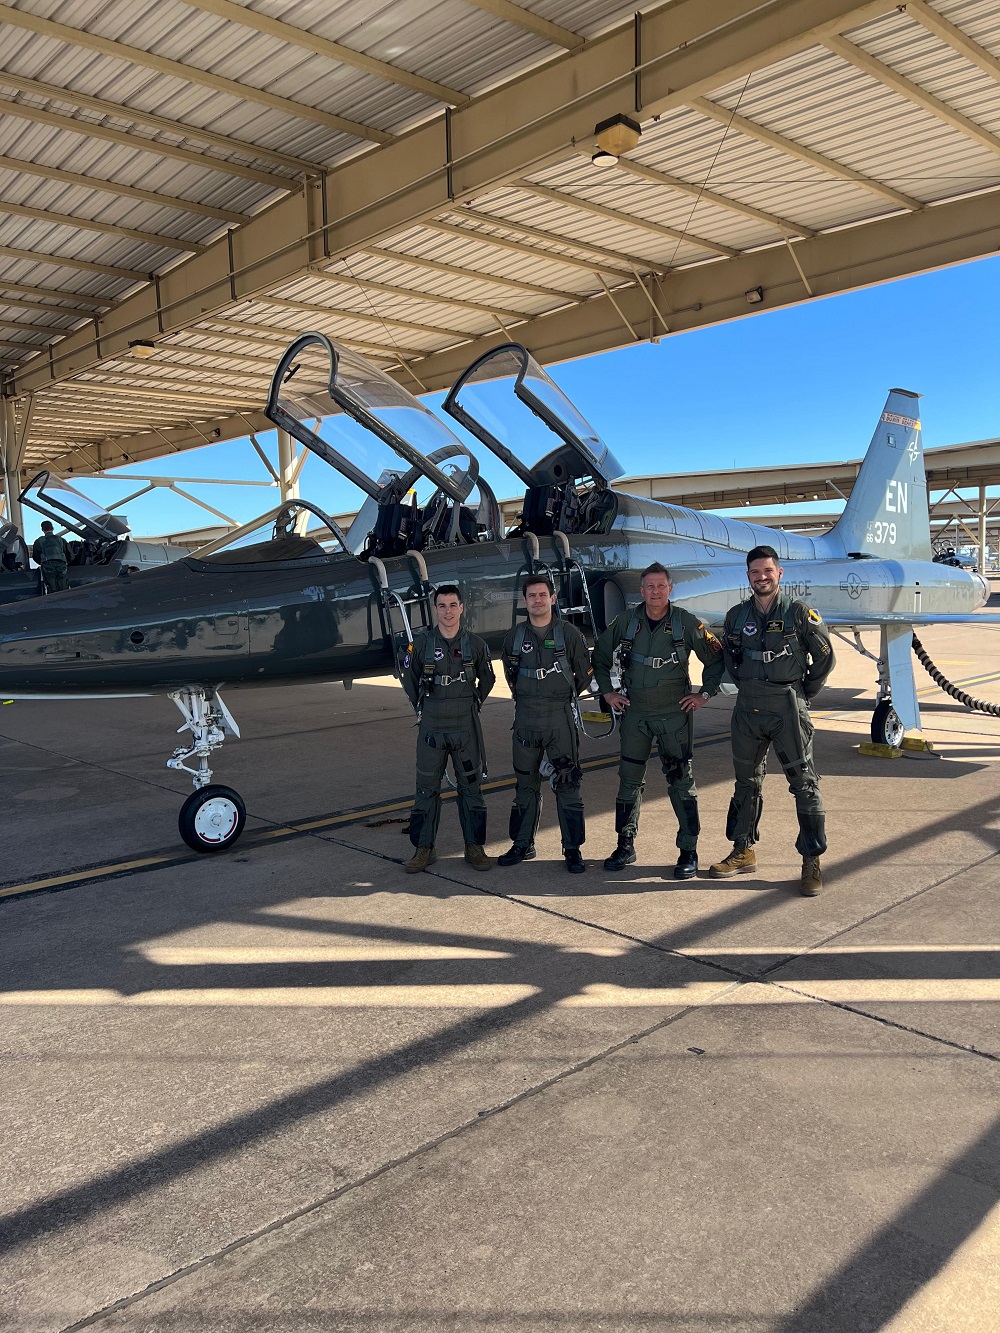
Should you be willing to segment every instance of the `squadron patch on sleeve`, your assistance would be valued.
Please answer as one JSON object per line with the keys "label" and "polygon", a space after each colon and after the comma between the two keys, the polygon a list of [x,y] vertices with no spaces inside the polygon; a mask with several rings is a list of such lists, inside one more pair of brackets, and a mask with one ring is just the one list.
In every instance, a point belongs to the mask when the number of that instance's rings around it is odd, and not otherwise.
{"label": "squadron patch on sleeve", "polygon": [[715,654],[722,653],[722,642],[708,629],[704,627],[703,632],[706,643],[711,651]]}
{"label": "squadron patch on sleeve", "polygon": [[813,608],[809,608],[807,614],[808,618],[812,623],[819,624],[823,623],[822,618],[819,612]]}

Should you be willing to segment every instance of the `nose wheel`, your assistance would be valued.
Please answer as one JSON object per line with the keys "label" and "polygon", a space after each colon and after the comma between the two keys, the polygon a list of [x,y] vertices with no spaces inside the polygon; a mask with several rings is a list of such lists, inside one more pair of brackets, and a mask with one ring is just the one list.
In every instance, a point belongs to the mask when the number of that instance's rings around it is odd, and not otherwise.
{"label": "nose wheel", "polygon": [[246,807],[238,793],[231,788],[218,784],[212,784],[193,792],[187,799],[180,810],[178,824],[181,837],[188,846],[200,853],[221,851],[233,845],[241,835],[246,821]]}
{"label": "nose wheel", "polygon": [[905,733],[905,728],[892,706],[891,700],[883,699],[877,703],[872,716],[871,727],[871,735],[873,743],[886,745],[899,749]]}

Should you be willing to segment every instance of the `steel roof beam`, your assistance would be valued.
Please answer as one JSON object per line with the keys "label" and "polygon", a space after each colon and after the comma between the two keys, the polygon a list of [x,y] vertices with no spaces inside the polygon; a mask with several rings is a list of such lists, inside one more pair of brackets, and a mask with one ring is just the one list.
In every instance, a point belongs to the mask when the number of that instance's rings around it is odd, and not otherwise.
{"label": "steel roof beam", "polygon": [[[233,339],[268,345],[282,351],[303,332],[301,327],[286,330],[269,325],[260,325],[247,321],[221,316],[206,316],[204,324],[212,324],[227,333],[231,331]],[[426,355],[426,349],[400,347],[394,343],[390,349],[383,345],[368,342],[352,337],[339,337],[334,340],[370,355],[394,359],[401,354],[415,359]],[[188,327],[182,333],[218,336],[214,329],[208,330],[202,325]]]}
{"label": "steel roof beam", "polygon": [[116,60],[143,67],[191,84],[199,84],[229,95],[239,101],[254,101],[290,116],[318,124],[332,131],[381,144],[390,143],[392,136],[374,128],[306,105],[241,82],[86,31],[0,4],[0,22],[28,30],[64,43],[73,48],[89,49]]}
{"label": "steel roof beam", "polygon": [[248,215],[111,181],[104,178],[85,175],[24,160],[0,156],[0,169],[14,172],[34,175],[95,191],[109,193],[154,204],[160,207],[177,209],[224,222],[238,224],[250,220]]}
{"label": "steel roof beam", "polygon": [[497,313],[517,319],[529,318],[528,314],[495,303],[477,302],[455,297],[427,292],[374,280],[364,276],[358,277],[322,268],[313,268],[309,272],[325,281],[350,288],[373,291],[401,297],[405,299],[452,307],[487,315]]}
{"label": "steel roof beam", "polygon": [[[430,259],[422,255],[374,246],[367,246],[363,253],[395,262],[484,284],[494,284],[533,294],[558,298],[575,299],[576,294],[492,273],[485,270],[475,270],[455,264]],[[422,224],[433,230],[465,239],[475,239],[474,234],[459,227],[436,220]],[[519,246],[520,253],[530,252],[531,247],[523,248]]]}
{"label": "steel roof beam", "polygon": [[[297,184],[293,178],[278,176],[261,170],[139,135],[34,107],[29,104],[0,99],[0,113],[67,131],[88,138],[104,140],[158,156],[170,158],[226,175],[244,178],[277,190],[290,190]],[[5,77],[0,72],[0,87]]]}
{"label": "steel roof beam", "polygon": [[[425,219],[456,208],[492,189],[546,164],[572,158],[600,120],[621,111],[623,97],[633,98],[636,80],[634,23],[631,19],[573,53],[547,63],[451,112],[447,124],[439,117],[379,151],[350,159],[302,192],[288,195],[243,227],[161,276],[157,291],[140,290],[99,323],[99,339],[81,330],[64,340],[52,365],[17,374],[13,388],[19,394],[81,371],[131,339],[156,337],[200,320],[210,309],[218,312],[299,275],[313,263],[350,255]],[[812,47],[829,26],[844,29],[895,10],[891,0],[786,0],[761,6],[760,0],[717,0],[706,17],[706,0],[678,0],[642,15],[644,119],[682,105],[736,77]]]}
{"label": "steel roof beam", "polygon": [[314,33],[273,18],[230,0],[184,0],[190,6],[275,38],[286,44],[294,45],[343,65],[351,66],[400,86],[419,92],[432,99],[454,106],[462,105],[470,99],[465,94]]}
{"label": "steel roof beam", "polygon": [[466,339],[472,336],[464,331],[403,319],[378,312],[372,313],[331,306],[321,306],[307,302],[265,294],[256,298],[255,304],[269,305],[283,309],[298,310],[321,319],[342,318],[384,326],[389,324],[420,333],[431,333],[451,340]]}
{"label": "steel roof beam", "polygon": [[[596,258],[588,262],[555,250],[536,251],[534,247],[529,247],[530,253],[540,253],[557,261],[583,267],[589,272],[599,271],[617,276],[631,276],[634,269],[663,276],[667,270],[646,257],[631,256],[626,252],[608,249],[590,241],[585,241],[517,220],[516,221],[469,206],[464,205],[454,210],[455,216],[490,225],[563,246],[570,246],[581,252],[592,254]],[[465,230],[464,235],[474,235],[503,248],[522,248],[519,243],[482,231],[470,232]],[[433,228],[439,225],[438,220],[430,220],[423,224]],[[621,264],[628,264],[631,268],[623,269]]]}
{"label": "steel roof beam", "polygon": [[45,313],[61,315],[71,318],[75,321],[84,318],[92,318],[92,310],[77,307],[55,306],[44,302],[16,298],[0,294],[0,308],[22,309],[38,313]]}
{"label": "steel roof beam", "polygon": [[0,199],[0,214],[23,217],[58,225],[108,234],[175,251],[197,254],[203,253],[207,247],[197,243],[117,225],[31,207]]}
{"label": "steel roof beam", "polygon": [[32,264],[45,264],[73,268],[129,281],[147,283],[149,279],[149,274],[135,270],[96,263],[72,257],[44,253],[6,246],[0,246],[0,256],[23,260]]}
{"label": "steel roof beam", "polygon": [[96,297],[84,294],[6,281],[0,276],[0,292],[16,292],[22,295],[47,297],[53,300],[74,300],[78,309],[84,309],[88,314],[93,310],[105,310],[114,309],[120,303],[108,297]]}
{"label": "steel roof beam", "polygon": [[[5,71],[0,71],[0,87],[8,87],[34,96],[48,98],[66,105],[85,108],[121,121],[144,126],[156,131],[195,140],[289,169],[300,174],[321,174],[324,169],[321,165],[197,126],[178,121],[143,110]],[[79,122],[87,125],[89,132],[93,122]]]}
{"label": "steel roof beam", "polygon": [[60,475],[91,474],[127,463],[159,458],[222,440],[227,440],[274,430],[273,424],[260,411],[230,414],[199,420],[197,427],[189,421],[177,426],[159,430],[153,428],[132,434],[89,444],[64,453],[52,460]]}
{"label": "steel roof beam", "polygon": [[906,13],[908,17],[915,20],[964,57],[993,78],[1000,81],[1000,60],[931,6],[923,0],[907,0]]}
{"label": "steel roof beam", "polygon": [[636,214],[628,213],[595,202],[587,198],[526,180],[517,180],[511,183],[516,189],[565,207],[577,209],[618,223],[624,226],[648,231],[657,236],[692,245],[729,258],[734,257],[738,252],[732,248],[645,218]]}
{"label": "steel roof beam", "polygon": [[572,51],[584,45],[584,39],[568,29],[545,19],[539,15],[509,0],[466,0],[467,4],[491,14],[513,25],[529,31],[556,46]]}
{"label": "steel roof beam", "polygon": [[[891,215],[858,228],[826,232],[796,245],[797,252],[817,296],[831,295],[942,267],[996,251],[999,192],[995,191],[913,213]],[[766,299],[755,311],[777,309],[800,301],[801,279],[783,244],[741,255],[733,260],[676,270],[658,285],[672,334],[750,314],[745,292],[760,285]],[[542,364],[587,355],[620,344],[620,315],[606,296],[598,296],[573,309],[536,317],[518,329],[518,338]],[[493,337],[476,339],[472,344],[431,354],[416,368],[431,390],[446,388],[478,354],[501,341]],[[629,321],[652,338],[662,333],[639,286],[617,290],[614,298]]]}
{"label": "steel roof beam", "polygon": [[703,186],[687,181],[626,157],[619,157],[614,166],[629,174],[692,197],[699,201],[752,219],[774,228],[784,235],[808,237],[815,235],[815,231],[800,223],[785,219],[727,196],[721,195]]}
{"label": "steel roof beam", "polygon": [[705,98],[693,98],[690,104],[693,109],[726,127],[774,148],[780,152],[809,164],[825,173],[859,186],[888,200],[898,207],[913,211],[923,208],[921,202],[873,178],[864,175],[854,169]]}
{"label": "steel roof beam", "polygon": [[928,91],[842,36],[827,36],[823,42],[833,53],[949,126],[972,139],[995,154],[1000,154],[1000,139],[979,124],[939,99]]}

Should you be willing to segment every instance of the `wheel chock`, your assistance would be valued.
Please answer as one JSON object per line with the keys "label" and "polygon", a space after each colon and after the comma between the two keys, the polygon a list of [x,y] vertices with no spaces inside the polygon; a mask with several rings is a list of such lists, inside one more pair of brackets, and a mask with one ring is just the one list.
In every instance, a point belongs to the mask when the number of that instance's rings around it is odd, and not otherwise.
{"label": "wheel chock", "polygon": [[934,752],[934,744],[919,737],[910,737],[908,736],[903,738],[901,745],[902,750]]}
{"label": "wheel chock", "polygon": [[862,742],[858,746],[859,754],[887,759],[896,759],[901,757],[902,751],[898,748],[884,743]]}

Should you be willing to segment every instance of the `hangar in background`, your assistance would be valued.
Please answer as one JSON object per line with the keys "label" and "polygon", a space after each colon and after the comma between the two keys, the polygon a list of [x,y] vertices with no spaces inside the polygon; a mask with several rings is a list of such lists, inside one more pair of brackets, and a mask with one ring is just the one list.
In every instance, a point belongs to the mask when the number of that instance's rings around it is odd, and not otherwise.
{"label": "hangar in background", "polygon": [[[445,0],[397,20],[359,0],[301,10],[302,27],[271,17],[256,0],[134,0],[123,30],[112,7],[22,0],[0,7],[0,294],[4,462],[9,491],[40,467],[85,475],[268,428],[259,410],[275,355],[305,326],[319,329],[370,357],[417,391],[441,388],[488,345],[516,337],[544,363],[616,347],[992,253],[1000,246],[1000,15],[993,0],[866,0],[673,0],[641,10],[609,0]],[[593,162],[596,126],[623,115],[641,126],[641,138]],[[295,464],[285,443],[279,483],[290,491]]]}

